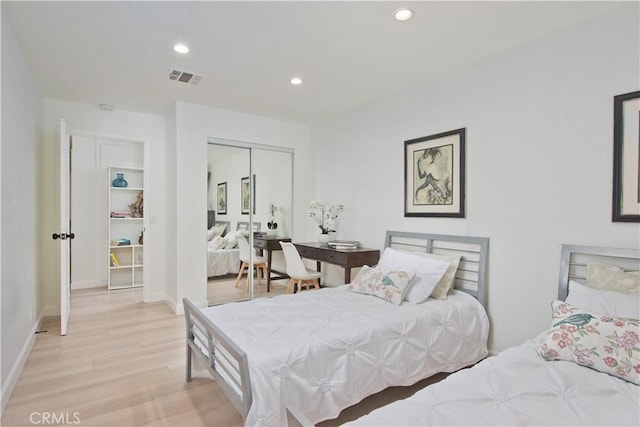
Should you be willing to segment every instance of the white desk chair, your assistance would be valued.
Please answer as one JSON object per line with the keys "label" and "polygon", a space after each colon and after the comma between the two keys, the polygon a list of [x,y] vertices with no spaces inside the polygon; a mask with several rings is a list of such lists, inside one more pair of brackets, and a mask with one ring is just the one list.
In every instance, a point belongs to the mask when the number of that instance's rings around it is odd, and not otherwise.
{"label": "white desk chair", "polygon": [[[240,259],[242,262],[235,284],[237,288],[245,268],[249,269],[250,256],[251,250],[245,237],[238,235],[237,237],[240,254]],[[259,270],[262,270],[262,274],[265,278],[269,273],[266,258],[254,254],[253,259],[253,267],[255,267],[258,284],[261,284]],[[247,275],[245,290],[248,291],[249,283]]]}
{"label": "white desk chair", "polygon": [[286,265],[286,271],[290,278],[286,289],[286,293],[290,293],[293,287],[294,283],[298,283],[298,290],[302,290],[303,286],[308,289],[311,283],[317,289],[319,289],[319,284],[318,280],[321,276],[321,272],[314,271],[306,268],[294,244],[280,241],[280,244],[284,254]]}

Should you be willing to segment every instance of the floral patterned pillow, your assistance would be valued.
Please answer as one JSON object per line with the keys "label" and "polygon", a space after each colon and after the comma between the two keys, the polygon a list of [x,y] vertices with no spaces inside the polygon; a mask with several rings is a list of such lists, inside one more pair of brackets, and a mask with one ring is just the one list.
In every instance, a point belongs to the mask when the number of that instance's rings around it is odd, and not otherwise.
{"label": "floral patterned pillow", "polygon": [[408,288],[410,278],[407,272],[401,271],[391,271],[370,267],[365,265],[360,270],[356,276],[348,286],[348,290],[354,292],[372,295],[380,298],[395,305],[400,305]]}
{"label": "floral patterned pillow", "polygon": [[640,320],[621,318],[596,314],[583,309],[572,306],[562,301],[553,301],[552,306],[554,320],[545,340],[538,346],[538,354],[546,360],[561,360],[570,361],[619,378],[640,385]]}

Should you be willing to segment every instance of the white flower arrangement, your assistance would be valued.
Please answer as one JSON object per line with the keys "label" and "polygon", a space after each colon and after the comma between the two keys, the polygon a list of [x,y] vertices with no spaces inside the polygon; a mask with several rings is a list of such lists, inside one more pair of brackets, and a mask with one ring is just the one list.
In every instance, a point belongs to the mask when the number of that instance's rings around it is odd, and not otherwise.
{"label": "white flower arrangement", "polygon": [[315,201],[310,202],[310,217],[314,219],[317,225],[321,230],[322,234],[327,234],[331,232],[335,232],[335,223],[340,213],[344,210],[344,206],[341,204],[328,203]]}

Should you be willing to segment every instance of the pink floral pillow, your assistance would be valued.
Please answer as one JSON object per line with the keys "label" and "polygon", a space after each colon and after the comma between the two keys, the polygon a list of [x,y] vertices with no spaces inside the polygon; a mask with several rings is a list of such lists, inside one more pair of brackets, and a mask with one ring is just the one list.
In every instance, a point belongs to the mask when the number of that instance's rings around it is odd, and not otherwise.
{"label": "pink floral pillow", "polygon": [[554,301],[552,305],[553,313],[553,322],[545,340],[538,346],[538,354],[546,360],[561,360],[570,361],[620,378],[640,386],[640,321],[635,319],[620,318],[595,314],[589,311],[572,306],[562,301]]}
{"label": "pink floral pillow", "polygon": [[348,286],[349,291],[376,296],[395,305],[400,305],[408,288],[410,278],[407,272],[401,271],[391,271],[370,267],[365,265],[360,270],[356,276]]}

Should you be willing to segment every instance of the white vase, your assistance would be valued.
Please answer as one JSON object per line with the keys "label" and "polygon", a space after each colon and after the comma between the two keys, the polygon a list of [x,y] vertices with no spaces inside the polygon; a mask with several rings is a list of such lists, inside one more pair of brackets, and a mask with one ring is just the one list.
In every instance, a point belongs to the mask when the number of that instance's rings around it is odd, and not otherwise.
{"label": "white vase", "polygon": [[277,234],[277,229],[267,229],[267,236],[271,237],[275,237]]}
{"label": "white vase", "polygon": [[326,234],[323,233],[319,235],[318,239],[319,243],[326,244],[329,240],[329,235],[328,233]]}

